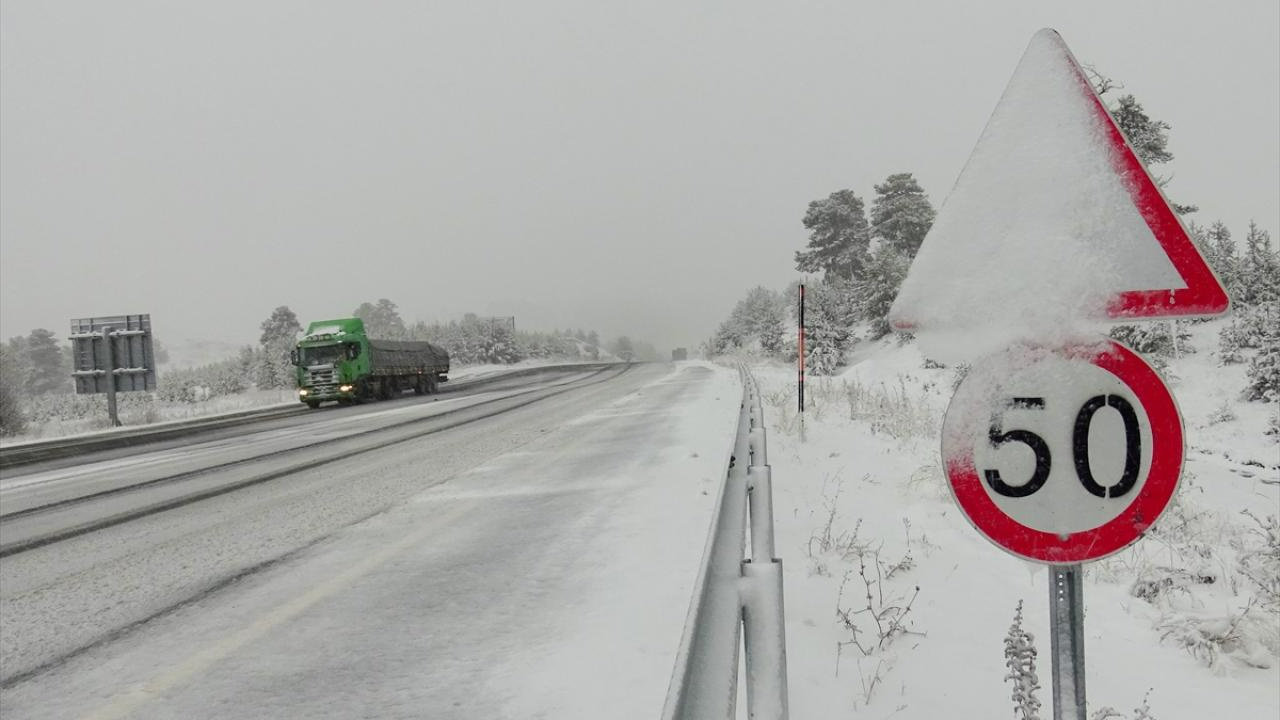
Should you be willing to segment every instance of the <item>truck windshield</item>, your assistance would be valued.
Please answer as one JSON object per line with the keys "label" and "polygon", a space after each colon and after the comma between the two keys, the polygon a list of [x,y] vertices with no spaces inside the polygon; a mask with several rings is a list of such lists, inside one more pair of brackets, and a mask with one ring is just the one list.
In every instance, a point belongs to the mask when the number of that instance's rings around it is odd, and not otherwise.
{"label": "truck windshield", "polygon": [[343,354],[343,347],[339,344],[332,344],[323,346],[300,348],[300,356],[301,364],[305,366],[323,364],[333,363],[341,359]]}

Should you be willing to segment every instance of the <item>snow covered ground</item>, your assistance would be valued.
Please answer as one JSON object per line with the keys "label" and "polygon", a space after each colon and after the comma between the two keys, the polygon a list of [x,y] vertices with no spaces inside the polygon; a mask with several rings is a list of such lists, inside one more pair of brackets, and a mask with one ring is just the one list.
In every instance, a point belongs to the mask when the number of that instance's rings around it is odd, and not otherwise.
{"label": "snow covered ground", "polygon": [[[951,369],[926,369],[916,346],[891,338],[856,348],[853,365],[837,378],[811,378],[803,432],[797,419],[795,369],[774,364],[755,368],[765,397],[778,531],[778,553],[784,560],[792,717],[801,718],[996,718],[1013,716],[1003,645],[1019,601],[1037,648],[1042,716],[1049,716],[1048,570],[1007,554],[982,538],[955,507],[938,464],[938,427],[956,375]],[[1198,720],[1208,717],[1275,719],[1280,713],[1280,620],[1272,583],[1270,596],[1253,582],[1280,570],[1274,517],[1280,512],[1280,447],[1264,431],[1274,406],[1237,400],[1245,379],[1243,366],[1217,367],[1218,322],[1190,326],[1197,352],[1174,360],[1165,374],[1182,409],[1188,442],[1187,463],[1179,496],[1156,528],[1132,548],[1086,567],[1086,664],[1091,716],[1108,706],[1132,719],[1149,693],[1150,717],[1160,720]]]}

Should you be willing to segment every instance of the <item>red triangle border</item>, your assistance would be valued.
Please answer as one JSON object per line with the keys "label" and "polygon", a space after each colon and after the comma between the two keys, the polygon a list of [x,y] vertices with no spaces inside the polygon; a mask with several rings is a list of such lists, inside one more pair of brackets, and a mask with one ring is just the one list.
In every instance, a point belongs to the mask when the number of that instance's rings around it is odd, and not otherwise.
{"label": "red triangle border", "polygon": [[1230,300],[1218,278],[1198,250],[1168,201],[1143,165],[1062,38],[1055,31],[1054,36],[1070,63],[1083,90],[1090,99],[1111,145],[1113,167],[1128,188],[1135,207],[1187,286],[1183,289],[1167,289],[1120,292],[1107,303],[1107,316],[1113,319],[1140,319],[1183,316],[1210,316],[1223,314],[1229,309]]}

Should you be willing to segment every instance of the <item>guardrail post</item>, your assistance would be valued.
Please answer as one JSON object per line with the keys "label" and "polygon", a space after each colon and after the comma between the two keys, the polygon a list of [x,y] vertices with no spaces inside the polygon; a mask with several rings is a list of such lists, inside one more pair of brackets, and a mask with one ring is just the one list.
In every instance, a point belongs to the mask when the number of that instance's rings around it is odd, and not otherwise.
{"label": "guardrail post", "polygon": [[748,492],[751,538],[751,559],[761,563],[773,560],[775,555],[771,478],[771,468],[766,465],[753,465],[748,467]]}
{"label": "guardrail post", "polygon": [[782,562],[771,558],[762,562],[744,561],[742,565],[744,588],[743,622],[747,683],[748,716],[753,720],[787,720],[789,711],[786,666]]}

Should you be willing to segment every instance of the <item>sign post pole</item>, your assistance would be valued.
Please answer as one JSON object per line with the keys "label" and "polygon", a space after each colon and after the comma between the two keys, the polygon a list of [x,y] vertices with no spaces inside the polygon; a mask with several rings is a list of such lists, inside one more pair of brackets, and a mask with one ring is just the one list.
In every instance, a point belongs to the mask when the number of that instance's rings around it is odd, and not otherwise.
{"label": "sign post pole", "polygon": [[112,427],[120,427],[121,423],[118,416],[117,391],[116,385],[115,364],[113,345],[112,332],[110,328],[104,328],[102,332],[102,338],[104,353],[106,380],[106,389],[108,413]]}
{"label": "sign post pole", "polygon": [[1084,638],[1083,634],[1084,614],[1081,564],[1051,566],[1050,583],[1050,629],[1051,639],[1053,716],[1054,720],[1087,720],[1086,709]]}

